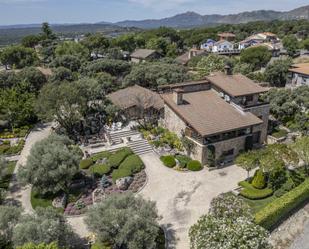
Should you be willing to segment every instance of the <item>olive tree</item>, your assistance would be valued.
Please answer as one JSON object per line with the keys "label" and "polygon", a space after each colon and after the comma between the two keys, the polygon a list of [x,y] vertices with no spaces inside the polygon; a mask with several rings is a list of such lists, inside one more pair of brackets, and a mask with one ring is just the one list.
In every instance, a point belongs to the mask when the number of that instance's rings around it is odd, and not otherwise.
{"label": "olive tree", "polygon": [[44,243],[49,244],[55,241],[61,248],[68,248],[72,246],[72,242],[75,237],[71,227],[66,223],[65,218],[54,209],[50,207],[45,209],[43,208],[37,208],[35,213],[23,215],[17,225],[14,227],[13,232],[12,240],[15,247],[23,245],[27,243],[32,243],[37,244]]}
{"label": "olive tree", "polygon": [[22,246],[17,247],[16,249],[59,249],[58,244],[54,242],[49,244],[41,243],[37,245],[33,243],[28,243]]}
{"label": "olive tree", "polygon": [[41,194],[52,193],[56,193],[60,191],[67,191],[73,177],[78,171],[79,163],[82,157],[78,148],[74,146],[71,140],[66,137],[53,134],[46,138],[38,142],[32,147],[25,166],[19,169],[18,176],[21,181],[26,184],[32,184],[35,189]]}
{"label": "olive tree", "polygon": [[19,218],[20,220],[21,211],[20,209],[13,206],[0,206],[0,248],[4,248],[11,243],[12,237],[13,229],[18,222]]}
{"label": "olive tree", "polygon": [[156,208],[153,202],[144,200],[140,197],[134,197],[133,194],[120,194],[107,197],[104,201],[92,207],[88,213],[85,221],[89,229],[97,235],[99,242],[108,242],[112,244],[114,248],[118,249],[122,248],[133,249],[141,249],[145,248],[152,249],[156,248],[156,238],[158,234],[159,228],[158,224],[156,220],[158,217]]}
{"label": "olive tree", "polygon": [[236,165],[242,168],[247,171],[247,178],[249,178],[250,171],[254,169],[259,166],[259,162],[258,157],[259,159],[258,152],[254,151],[248,151],[250,152],[243,153],[239,155],[236,159]]}
{"label": "olive tree", "polygon": [[296,140],[296,141],[292,146],[292,147],[296,153],[297,153],[299,157],[304,163],[306,168],[307,173],[308,175],[309,159],[309,137],[307,136],[305,136],[301,138]]}

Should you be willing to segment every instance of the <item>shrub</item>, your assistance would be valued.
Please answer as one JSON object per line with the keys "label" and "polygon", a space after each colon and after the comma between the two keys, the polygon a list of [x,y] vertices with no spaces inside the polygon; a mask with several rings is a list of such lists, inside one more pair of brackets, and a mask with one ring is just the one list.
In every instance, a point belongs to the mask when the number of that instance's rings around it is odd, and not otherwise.
{"label": "shrub", "polygon": [[80,161],[80,166],[79,164],[80,169],[87,169],[92,165],[93,165],[94,162],[93,161],[91,158],[86,158],[88,159],[84,159]]}
{"label": "shrub", "polygon": [[256,171],[252,181],[252,185],[253,187],[258,189],[262,189],[264,188],[266,184],[265,180],[265,176],[262,170],[260,170],[260,169]]}
{"label": "shrub", "polygon": [[111,249],[112,247],[106,244],[100,243],[101,242],[98,242],[94,243],[91,247],[91,249]]}
{"label": "shrub", "polygon": [[187,165],[188,170],[193,171],[198,171],[202,170],[203,167],[202,166],[200,162],[196,160],[191,160],[193,161],[190,161]]}
{"label": "shrub", "polygon": [[238,183],[238,185],[244,188],[253,189],[255,188],[247,181],[242,181]]}
{"label": "shrub", "polygon": [[119,150],[113,154],[109,157],[109,162],[108,160],[109,165],[113,168],[118,168],[121,163],[123,162],[125,158],[134,153],[128,148],[124,148],[120,150]]}
{"label": "shrub", "polygon": [[100,160],[104,158],[109,158],[111,155],[111,153],[107,151],[102,151],[104,152],[100,152],[91,156],[91,159],[94,161]]}
{"label": "shrub", "polygon": [[140,172],[143,169],[144,165],[142,161],[139,156],[135,155],[130,155],[120,164],[119,169],[126,169],[130,170],[132,174]]}
{"label": "shrub", "polygon": [[122,168],[124,169],[119,169],[113,170],[112,174],[112,178],[115,183],[117,181],[115,180],[122,178],[127,177],[132,175],[132,173],[130,169]]}
{"label": "shrub", "polygon": [[291,211],[301,205],[308,200],[309,196],[309,178],[307,180],[289,192],[285,194],[281,197],[275,200],[256,213],[255,218],[256,223],[268,229],[271,229],[283,219],[289,215]]}
{"label": "shrub", "polygon": [[172,168],[176,166],[176,162],[174,157],[170,155],[166,156],[161,156],[160,159],[163,163],[166,166],[170,168]]}
{"label": "shrub", "polygon": [[93,165],[90,169],[91,173],[95,174],[94,175],[99,177],[105,175],[103,174],[107,174],[111,172],[111,167],[109,165],[103,164],[95,164],[97,165]]}
{"label": "shrub", "polygon": [[185,168],[187,165],[192,159],[190,157],[183,155],[176,155],[175,157],[179,162],[179,164],[181,168]]}
{"label": "shrub", "polygon": [[248,188],[244,188],[240,193],[240,195],[248,199],[255,200],[263,199],[268,197],[272,195],[273,194],[273,190],[271,189],[265,188],[267,189],[260,189]]}

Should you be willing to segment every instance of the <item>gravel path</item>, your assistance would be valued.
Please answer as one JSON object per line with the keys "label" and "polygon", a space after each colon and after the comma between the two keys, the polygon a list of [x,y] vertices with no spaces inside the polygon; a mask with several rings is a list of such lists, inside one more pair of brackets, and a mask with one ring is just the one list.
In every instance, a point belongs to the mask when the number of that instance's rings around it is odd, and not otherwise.
{"label": "gravel path", "polygon": [[223,192],[227,192],[237,187],[237,183],[246,177],[246,172],[240,168],[235,166],[230,166],[226,168],[209,172],[205,169],[199,172],[186,172],[188,173],[179,172],[164,166],[157,155],[153,153],[140,156],[146,165],[146,171],[148,178],[148,182],[144,189],[139,194],[145,198],[155,201],[160,216],[162,217],[160,221],[161,226],[165,229],[168,240],[168,248],[189,249],[189,242],[188,233],[190,226],[194,224],[200,216],[207,213],[212,199]]}
{"label": "gravel path", "polygon": [[302,208],[291,216],[286,220],[276,229],[272,232],[270,240],[273,245],[275,249],[309,249],[309,204],[308,204]]}
{"label": "gravel path", "polygon": [[25,145],[20,155],[11,180],[9,188],[7,197],[8,201],[12,202],[17,205],[22,207],[25,213],[29,213],[34,212],[30,201],[31,195],[31,187],[29,186],[21,187],[17,180],[17,176],[16,175],[19,169],[19,167],[23,167],[26,163],[27,158],[33,145],[37,142],[47,137],[51,132],[51,124],[47,124],[45,125],[39,124],[31,131],[26,140]]}

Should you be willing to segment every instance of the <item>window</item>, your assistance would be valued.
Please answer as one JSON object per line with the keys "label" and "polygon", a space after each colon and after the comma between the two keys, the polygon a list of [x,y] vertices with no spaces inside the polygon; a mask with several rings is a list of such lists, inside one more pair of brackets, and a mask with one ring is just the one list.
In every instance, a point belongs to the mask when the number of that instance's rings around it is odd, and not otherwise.
{"label": "window", "polygon": [[232,156],[234,155],[234,149],[230,149],[232,150],[223,151],[222,154],[223,157]]}

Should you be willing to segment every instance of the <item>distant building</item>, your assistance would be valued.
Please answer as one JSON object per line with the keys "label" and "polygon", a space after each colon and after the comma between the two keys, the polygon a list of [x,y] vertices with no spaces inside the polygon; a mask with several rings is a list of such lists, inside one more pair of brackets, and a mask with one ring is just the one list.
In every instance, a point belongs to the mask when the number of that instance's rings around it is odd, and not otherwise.
{"label": "distant building", "polygon": [[165,127],[174,132],[179,136],[184,135],[196,145],[194,151],[191,156],[195,159],[200,161],[204,164],[208,164],[211,160],[220,165],[231,162],[239,153],[256,147],[260,147],[266,140],[269,114],[269,103],[259,102],[259,95],[268,91],[268,88],[261,87],[248,78],[240,74],[232,75],[228,69],[226,74],[222,73],[216,73],[209,76],[204,81],[181,83],[167,86],[163,86],[161,95],[164,101],[164,119],[163,123]]}
{"label": "distant building", "polygon": [[234,49],[234,44],[226,40],[221,40],[217,42],[213,45],[212,52],[216,53],[218,52],[229,51]]}
{"label": "distant building", "polygon": [[309,85],[309,63],[301,63],[299,64],[295,64],[289,69],[290,75],[290,80],[287,85],[287,87],[298,87],[304,85]]}
{"label": "distant building", "polygon": [[220,41],[224,40],[229,41],[234,41],[236,37],[236,35],[232,33],[228,32],[222,32],[224,33],[219,33],[218,36]]}
{"label": "distant building", "polygon": [[205,55],[209,54],[205,50],[193,49],[195,48],[191,49],[185,53],[179,56],[175,59],[176,61],[177,62],[183,65],[187,65],[187,64],[193,57]]}
{"label": "distant building", "polygon": [[155,50],[147,49],[137,49],[130,55],[131,59],[132,62],[137,63],[143,62],[155,59],[159,59],[161,56],[162,55]]}
{"label": "distant building", "polygon": [[271,44],[279,42],[278,36],[274,34],[269,32],[262,32],[264,33],[259,33],[248,37],[244,40],[240,42],[238,47],[240,50],[256,45],[263,43],[271,43]]}
{"label": "distant building", "polygon": [[204,50],[206,50],[210,52],[211,52],[213,47],[216,42],[216,41],[211,39],[207,39],[207,41],[206,41],[202,43],[201,42],[200,48]]}

